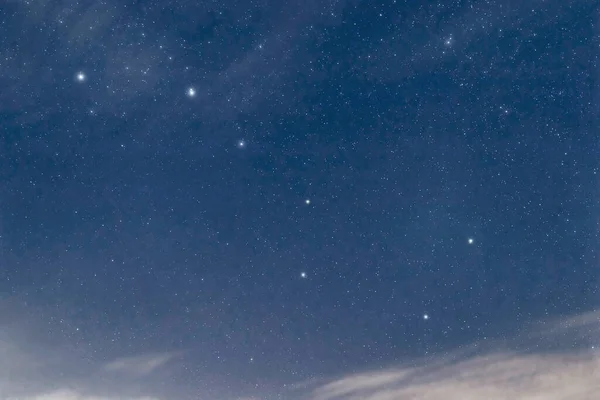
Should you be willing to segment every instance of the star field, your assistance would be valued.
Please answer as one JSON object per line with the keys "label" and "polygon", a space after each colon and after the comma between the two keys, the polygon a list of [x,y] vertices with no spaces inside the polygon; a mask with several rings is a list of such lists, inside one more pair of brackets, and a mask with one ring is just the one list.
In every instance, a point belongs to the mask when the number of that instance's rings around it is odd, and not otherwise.
{"label": "star field", "polygon": [[[16,337],[33,354],[59,361],[32,385],[0,380],[0,397],[33,399],[57,388],[78,388],[87,395],[121,398],[131,391],[158,399],[350,399],[344,395],[302,391],[330,379],[430,357],[443,357],[476,342],[506,341],[528,323],[589,314],[598,308],[598,170],[599,53],[598,4],[586,0],[519,3],[476,1],[292,1],[280,4],[241,0],[218,2],[11,0],[0,5],[0,129],[0,349],[5,337]],[[597,350],[598,343],[587,333],[568,345],[569,349]]]}

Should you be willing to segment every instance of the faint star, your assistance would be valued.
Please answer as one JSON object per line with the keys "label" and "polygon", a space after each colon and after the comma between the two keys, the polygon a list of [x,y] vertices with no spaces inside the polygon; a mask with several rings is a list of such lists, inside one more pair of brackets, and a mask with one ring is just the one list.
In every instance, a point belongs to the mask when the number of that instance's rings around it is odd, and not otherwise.
{"label": "faint star", "polygon": [[86,75],[82,72],[78,72],[76,76],[77,81],[80,82],[84,82],[86,79]]}
{"label": "faint star", "polygon": [[238,140],[237,146],[240,148],[244,148],[246,146],[246,142],[244,140],[240,140],[239,142]]}
{"label": "faint star", "polygon": [[193,87],[189,87],[191,88],[188,88],[187,93],[188,97],[195,97],[196,93],[196,91]]}
{"label": "faint star", "polygon": [[300,276],[302,277],[300,278],[306,278],[307,276],[308,275],[304,272],[301,272]]}
{"label": "faint star", "polygon": [[468,244],[473,244],[474,243],[474,239],[472,238],[468,238]]}

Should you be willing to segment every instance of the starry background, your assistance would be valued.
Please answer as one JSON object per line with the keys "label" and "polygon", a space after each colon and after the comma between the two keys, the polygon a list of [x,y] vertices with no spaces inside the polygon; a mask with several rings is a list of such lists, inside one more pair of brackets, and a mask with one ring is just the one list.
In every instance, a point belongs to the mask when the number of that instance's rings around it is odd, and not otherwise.
{"label": "starry background", "polygon": [[[37,327],[24,333],[30,342],[70,350],[90,363],[124,355],[168,351],[181,353],[180,367],[164,381],[196,395],[235,396],[245,393],[267,397],[291,384],[446,352],[472,341],[503,338],[528,321],[588,311],[598,307],[598,93],[598,4],[594,1],[316,1],[94,1],[8,0],[0,4],[0,299],[21,315],[35,316]],[[18,317],[5,310],[2,322]]]}

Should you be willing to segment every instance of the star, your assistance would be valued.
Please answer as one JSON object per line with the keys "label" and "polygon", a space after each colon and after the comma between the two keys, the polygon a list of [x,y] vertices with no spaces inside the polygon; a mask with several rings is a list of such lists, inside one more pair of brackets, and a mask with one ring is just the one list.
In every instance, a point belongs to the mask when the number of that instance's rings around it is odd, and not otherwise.
{"label": "star", "polygon": [[424,320],[428,320],[429,319],[429,315],[428,314],[424,314],[423,317]]}
{"label": "star", "polygon": [[187,96],[191,98],[195,97],[196,93],[196,91],[193,87],[189,87],[191,88],[188,88],[187,92]]}
{"label": "star", "polygon": [[468,244],[473,244],[474,243],[474,239],[472,238],[468,238]]}
{"label": "star", "polygon": [[308,277],[307,276],[306,272],[301,272],[300,277],[304,279],[304,278]]}
{"label": "star", "polygon": [[76,80],[79,82],[84,82],[86,79],[86,75],[82,72],[78,72],[76,75]]}
{"label": "star", "polygon": [[306,205],[310,205],[311,202],[310,199],[306,199],[305,202]]}
{"label": "star", "polygon": [[243,140],[239,140],[237,144],[238,148],[244,148],[246,146],[246,142]]}

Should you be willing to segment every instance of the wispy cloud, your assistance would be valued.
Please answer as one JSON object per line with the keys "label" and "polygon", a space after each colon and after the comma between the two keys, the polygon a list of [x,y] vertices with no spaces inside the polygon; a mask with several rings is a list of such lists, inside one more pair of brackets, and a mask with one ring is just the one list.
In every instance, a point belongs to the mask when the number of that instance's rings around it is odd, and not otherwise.
{"label": "wispy cloud", "polygon": [[[600,312],[592,312],[568,318],[532,324],[512,339],[486,345],[476,344],[436,358],[407,363],[380,369],[288,386],[282,398],[301,398],[311,400],[499,400],[516,398],[527,400],[595,400],[600,390],[600,352],[591,345],[600,332]],[[189,398],[169,379],[185,360],[185,355],[178,352],[158,352],[118,357],[110,361],[96,362],[82,359],[64,347],[59,349],[33,345],[20,329],[0,327],[0,400],[156,400]],[[259,400],[252,393],[236,400]],[[194,393],[201,389],[196,387]]]}
{"label": "wispy cloud", "polygon": [[106,371],[123,373],[138,376],[144,376],[150,374],[170,361],[177,353],[165,353],[163,354],[153,354],[131,357],[120,358],[107,364],[104,368]]}
{"label": "wispy cloud", "polygon": [[54,392],[46,394],[35,395],[31,397],[9,397],[5,399],[10,400],[157,400],[153,397],[113,397],[99,396],[83,395],[74,391],[68,390],[59,390]]}
{"label": "wispy cloud", "polygon": [[566,400],[571,399],[595,399],[600,388],[600,362],[599,358],[582,355],[568,355],[525,356],[502,354],[491,354],[451,365],[438,371],[430,372],[425,368],[421,368],[357,375],[329,383],[315,390],[312,399],[317,400],[348,400],[352,399],[375,400],[443,400],[487,399],[496,400],[513,398],[526,399]]}
{"label": "wispy cloud", "polygon": [[456,400],[482,399],[496,400],[517,398],[527,400],[563,400],[572,399],[585,400],[597,399],[600,391],[600,354],[588,343],[600,334],[600,313],[594,312],[567,319],[539,324],[506,343],[494,345],[498,350],[476,350],[474,357],[458,353],[441,359],[420,363],[414,363],[409,367],[401,367],[346,376],[323,384],[313,390],[309,396],[311,400]]}
{"label": "wispy cloud", "polygon": [[[162,400],[156,396],[154,379],[160,384],[164,382],[158,374],[160,367],[165,366],[177,353],[160,353],[121,358],[104,365],[83,358],[76,352],[64,347],[44,346],[40,344],[34,344],[32,340],[23,334],[15,334],[15,326],[9,329],[0,325],[0,400]],[[177,398],[174,390],[172,398]]]}

